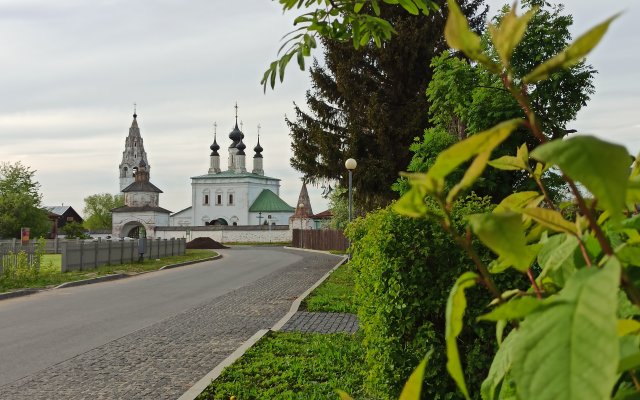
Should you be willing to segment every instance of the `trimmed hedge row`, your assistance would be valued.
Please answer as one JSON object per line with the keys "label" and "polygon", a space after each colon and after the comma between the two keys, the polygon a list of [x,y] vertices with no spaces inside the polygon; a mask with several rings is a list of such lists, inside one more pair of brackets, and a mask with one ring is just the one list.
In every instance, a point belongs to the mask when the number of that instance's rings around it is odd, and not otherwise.
{"label": "trimmed hedge row", "polygon": [[[359,321],[365,336],[364,343],[368,373],[364,389],[373,397],[387,399],[397,398],[404,382],[430,348],[435,350],[426,372],[423,394],[424,399],[448,399],[462,397],[446,371],[445,328],[445,309],[449,291],[459,275],[474,268],[471,262],[435,221],[403,217],[386,208],[372,213],[353,222],[346,232],[352,243],[352,256],[351,265],[356,274],[356,296],[359,308]],[[481,314],[490,300],[488,292],[482,288],[473,288],[467,291],[468,301],[465,327],[459,338],[459,346],[470,392],[479,395],[479,387],[487,372],[495,351],[494,328],[490,323],[475,323],[475,318]],[[457,203],[453,213],[458,228],[463,229],[465,215],[489,211],[493,207],[489,199],[471,195]],[[511,286],[527,286],[520,274],[503,274],[498,281],[510,281]],[[492,256],[480,246],[476,246],[479,253],[486,260]]]}

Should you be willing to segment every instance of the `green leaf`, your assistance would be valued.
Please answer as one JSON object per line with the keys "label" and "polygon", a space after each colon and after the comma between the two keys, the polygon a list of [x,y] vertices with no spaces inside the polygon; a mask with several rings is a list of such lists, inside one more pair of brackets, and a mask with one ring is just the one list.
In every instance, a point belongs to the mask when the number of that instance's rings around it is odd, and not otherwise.
{"label": "green leaf", "polygon": [[561,287],[565,286],[565,282],[576,272],[575,258],[575,253],[579,246],[579,241],[575,236],[564,234],[558,234],[549,238],[543,246],[538,254],[538,263],[541,267],[542,271],[538,279],[540,281],[548,276],[552,279],[554,283]]}
{"label": "green leaf", "polygon": [[640,343],[640,338],[637,336],[623,336],[619,338],[620,357],[617,371],[620,373],[632,369],[636,369],[640,364],[640,351],[639,347]]}
{"label": "green leaf", "polygon": [[485,214],[475,214],[468,217],[469,223],[473,231],[484,244],[501,258],[502,261],[511,265],[521,271],[526,271],[530,266],[535,256],[537,247],[527,246],[523,227],[520,215],[515,213],[502,213],[498,214],[489,213]]}
{"label": "green leaf", "polygon": [[481,395],[483,400],[491,400],[496,399],[496,391],[500,385],[508,371],[511,370],[513,349],[514,344],[517,340],[518,332],[517,330],[512,330],[500,346],[493,360],[487,376],[481,386]]}
{"label": "green leaf", "polygon": [[428,209],[425,203],[425,198],[426,194],[418,185],[413,185],[408,192],[405,193],[398,201],[393,204],[393,210],[399,214],[415,218],[424,217],[427,213]]}
{"label": "green leaf", "polygon": [[504,303],[498,306],[489,313],[479,316],[477,320],[495,321],[504,320],[518,320],[522,319],[531,313],[544,305],[543,301],[537,299],[532,297],[518,297],[506,303]]}
{"label": "green leaf", "polygon": [[503,156],[499,158],[489,161],[489,165],[497,169],[504,170],[522,170],[526,169],[526,165],[522,161],[520,158],[512,156]]}
{"label": "green leaf", "polygon": [[516,156],[522,160],[522,164],[525,165],[525,169],[530,170],[529,161],[529,153],[526,142],[525,144],[524,142],[517,150],[517,154]]}
{"label": "green leaf", "polygon": [[566,140],[555,140],[544,144],[538,147],[531,153],[532,157],[548,164],[556,165],[569,177],[582,183],[598,200],[598,204],[609,211],[613,220],[618,221],[622,217],[621,212],[625,206],[625,198],[629,168],[631,161],[629,154],[623,146],[607,142],[591,136],[577,136]]}
{"label": "green leaf", "polygon": [[482,132],[471,136],[461,141],[456,143],[439,154],[434,164],[427,174],[434,179],[440,180],[444,178],[461,164],[467,161],[478,154],[491,151],[501,143],[522,123],[522,119],[512,119],[501,123],[488,130]]}
{"label": "green leaf", "polygon": [[448,0],[449,12],[444,32],[445,38],[450,47],[462,51],[470,58],[483,64],[492,72],[500,72],[500,67],[482,53],[481,38],[470,29],[466,18],[455,0]]}
{"label": "green leaf", "polygon": [[419,15],[419,11],[418,7],[414,4],[412,0],[399,0],[399,4],[408,12],[413,15]]}
{"label": "green leaf", "polygon": [[421,396],[421,391],[424,378],[424,373],[428,362],[430,358],[433,353],[433,349],[430,349],[426,356],[423,359],[416,369],[414,370],[405,384],[398,400],[420,400]]}
{"label": "green leaf", "polygon": [[522,16],[518,17],[515,12],[515,7],[511,7],[510,11],[504,15],[498,27],[489,24],[489,31],[496,50],[502,62],[503,66],[508,67],[514,49],[521,41],[530,20],[538,9],[538,7],[534,7]]}
{"label": "green leaf", "polygon": [[446,199],[447,203],[452,203],[455,199],[460,191],[469,187],[482,175],[491,154],[491,151],[486,151],[478,155],[467,169],[463,177],[459,183],[455,185],[449,193]]}
{"label": "green leaf", "polygon": [[446,310],[446,320],[445,335],[447,350],[447,369],[461,391],[468,400],[470,398],[466,387],[457,345],[457,338],[462,329],[464,313],[466,308],[466,298],[464,293],[464,289],[474,286],[479,276],[475,273],[471,272],[466,272],[458,278],[451,290],[447,301]]}
{"label": "green leaf", "polygon": [[518,397],[522,399],[550,400],[561,399],[567,400],[608,399],[617,379],[619,348],[616,330],[617,287],[619,283],[621,266],[617,259],[610,257],[602,269],[595,268],[583,269],[576,272],[558,296],[554,297],[549,307],[531,314],[520,324],[519,335],[513,354],[513,378],[517,383]]}
{"label": "green leaf", "polygon": [[624,336],[632,334],[637,334],[640,330],[640,322],[632,319],[621,319],[617,321],[617,330],[618,336]]}
{"label": "green leaf", "polygon": [[626,244],[618,248],[617,248],[615,252],[617,257],[625,264],[632,266],[640,267],[640,247]]}
{"label": "green leaf", "polygon": [[493,211],[493,213],[498,213],[505,212],[509,211],[520,212],[525,208],[532,205],[535,206],[541,201],[543,197],[538,192],[532,191],[527,191],[525,192],[517,192],[510,195],[503,199]]}
{"label": "green leaf", "polygon": [[617,14],[596,26],[581,36],[577,39],[563,51],[538,66],[523,78],[523,83],[533,83],[542,80],[547,79],[549,75],[561,69],[566,69],[580,62],[599,42],[606,32],[611,22],[620,15]]}
{"label": "green leaf", "polygon": [[345,392],[341,390],[337,389],[336,391],[339,396],[341,400],[353,400],[353,399],[350,395]]}
{"label": "green leaf", "polygon": [[570,233],[576,235],[578,234],[576,225],[564,219],[564,217],[558,211],[536,207],[537,208],[526,208],[522,210],[522,214],[529,216],[537,222],[555,231]]}

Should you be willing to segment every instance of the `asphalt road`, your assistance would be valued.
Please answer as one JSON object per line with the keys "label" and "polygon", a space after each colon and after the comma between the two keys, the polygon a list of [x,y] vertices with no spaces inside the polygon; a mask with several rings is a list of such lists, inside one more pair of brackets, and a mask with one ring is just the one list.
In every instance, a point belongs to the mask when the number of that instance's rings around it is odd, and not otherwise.
{"label": "asphalt road", "polygon": [[0,301],[0,386],[34,374],[38,371],[64,361],[109,342],[193,308],[212,299],[248,285],[272,273],[302,260],[306,254],[267,247],[254,247],[218,251],[223,255],[222,259],[142,275],[126,279],[64,289],[51,290],[30,296]]}

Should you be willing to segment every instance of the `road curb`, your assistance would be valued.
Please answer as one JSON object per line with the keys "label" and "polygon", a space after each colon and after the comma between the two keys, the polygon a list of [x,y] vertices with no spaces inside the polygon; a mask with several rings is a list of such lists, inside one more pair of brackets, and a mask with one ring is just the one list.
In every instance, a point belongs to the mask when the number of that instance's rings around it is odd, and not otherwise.
{"label": "road curb", "polygon": [[75,281],[67,282],[61,284],[54,287],[53,289],[59,289],[85,285],[109,281],[126,278],[130,276],[126,274],[121,273],[119,274],[112,274],[98,277]]}
{"label": "road curb", "polygon": [[39,292],[43,289],[22,289],[17,291],[0,293],[0,300],[12,298],[21,297],[31,295]]}
{"label": "road curb", "polygon": [[[213,381],[219,377],[223,370],[234,362],[243,355],[264,336],[271,331],[279,331],[285,323],[289,321],[298,310],[301,303],[308,295],[331,275],[334,271],[349,259],[345,256],[337,256],[342,258],[339,262],[293,302],[288,313],[283,317],[270,329],[261,329],[252,336],[239,347],[230,355],[217,365],[209,373],[199,380],[181,396],[177,400],[195,400],[208,386]],[[304,249],[297,249],[315,252],[320,252],[320,251]]]}
{"label": "road curb", "polygon": [[194,260],[181,263],[167,265],[162,267],[157,270],[140,272],[135,274],[114,274],[108,275],[76,281],[66,282],[49,289],[37,288],[39,289],[24,289],[11,292],[0,293],[0,300],[30,295],[47,290],[60,289],[86,285],[121,279],[137,276],[142,274],[156,272],[162,270],[174,268],[209,261],[216,260],[222,258],[221,253],[216,256],[198,260]]}
{"label": "road curb", "polygon": [[160,268],[157,270],[163,270],[175,268],[187,265],[189,265],[201,262],[216,260],[222,258],[222,257],[221,253],[216,256],[198,260],[188,261],[181,263],[167,265]]}
{"label": "road curb", "polygon": [[212,381],[219,377],[223,370],[234,362],[239,358],[259,340],[270,331],[267,329],[261,329],[252,336],[239,347],[230,355],[221,362],[211,371],[197,382],[182,395],[178,400],[192,400],[199,396],[208,386]]}

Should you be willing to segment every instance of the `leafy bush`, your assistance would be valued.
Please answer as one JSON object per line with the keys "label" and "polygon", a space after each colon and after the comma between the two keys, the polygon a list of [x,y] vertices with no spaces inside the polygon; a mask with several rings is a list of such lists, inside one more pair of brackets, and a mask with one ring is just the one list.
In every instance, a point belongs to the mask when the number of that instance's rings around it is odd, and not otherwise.
{"label": "leafy bush", "polygon": [[[360,325],[365,334],[364,342],[368,375],[364,387],[372,395],[379,398],[392,398],[398,395],[404,382],[430,348],[435,350],[430,360],[423,388],[424,398],[439,399],[457,397],[455,383],[446,378],[445,323],[444,317],[448,293],[459,274],[472,268],[472,263],[461,249],[457,248],[447,233],[435,222],[425,219],[413,219],[401,216],[388,208],[369,214],[365,219],[356,219],[346,232],[352,242],[352,259],[350,263],[356,274],[356,295],[359,307]],[[489,324],[473,322],[491,300],[491,295],[481,290],[470,290],[467,320],[471,329],[464,331],[460,341],[460,352],[466,357],[467,379],[471,387],[478,389],[487,372],[496,348],[492,340],[495,330]],[[453,211],[456,226],[461,226],[466,215],[488,211],[492,208],[489,199],[471,195],[455,204]],[[505,274],[501,278],[515,287],[526,283],[516,274]],[[485,250],[480,255],[487,260],[489,254]]]}
{"label": "leafy bush", "polygon": [[19,282],[30,282],[36,280],[40,274],[42,255],[43,257],[46,243],[44,238],[39,238],[34,247],[33,252],[29,253],[22,250],[16,253],[10,252],[6,255],[1,256],[0,264],[2,267],[2,274],[0,278],[3,284]]}

